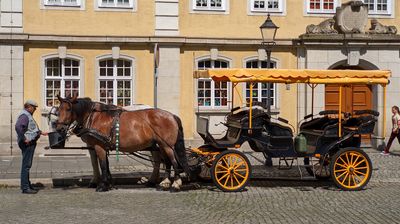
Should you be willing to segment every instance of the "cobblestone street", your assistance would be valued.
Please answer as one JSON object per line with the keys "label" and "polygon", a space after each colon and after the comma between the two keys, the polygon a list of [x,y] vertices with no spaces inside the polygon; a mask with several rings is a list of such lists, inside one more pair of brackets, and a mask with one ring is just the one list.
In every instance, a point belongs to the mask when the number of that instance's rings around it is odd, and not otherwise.
{"label": "cobblestone street", "polygon": [[[224,193],[220,191],[210,183],[201,183],[199,187],[189,187],[185,191],[178,193],[162,192],[136,185],[119,185],[117,189],[104,193],[97,193],[92,189],[77,187],[54,188],[47,186],[36,195],[22,195],[17,187],[5,187],[0,189],[1,223],[161,223],[378,223],[400,223],[400,213],[399,209],[400,199],[397,195],[400,188],[400,157],[396,154],[388,156],[383,156],[377,153],[369,153],[374,165],[374,172],[370,182],[364,190],[356,192],[347,192],[339,190],[331,181],[318,181],[308,177],[301,181],[297,170],[281,171],[274,168],[265,169],[260,165],[256,166],[255,173],[257,178],[252,180],[246,191],[238,193]],[[253,157],[249,154],[253,164],[257,162],[258,157]]]}
{"label": "cobblestone street", "polygon": [[105,193],[96,193],[93,189],[79,188],[57,189],[44,189],[37,195],[22,195],[17,189],[4,189],[0,190],[1,206],[1,223],[150,223],[378,223],[400,223],[400,216],[398,207],[400,199],[397,195],[400,187],[400,183],[370,183],[367,189],[357,192],[344,192],[338,190],[328,182],[304,181],[272,181],[253,181],[247,191],[239,193],[223,193],[210,186],[204,186],[200,189],[177,193],[161,192],[152,189],[131,187],[115,190]]}

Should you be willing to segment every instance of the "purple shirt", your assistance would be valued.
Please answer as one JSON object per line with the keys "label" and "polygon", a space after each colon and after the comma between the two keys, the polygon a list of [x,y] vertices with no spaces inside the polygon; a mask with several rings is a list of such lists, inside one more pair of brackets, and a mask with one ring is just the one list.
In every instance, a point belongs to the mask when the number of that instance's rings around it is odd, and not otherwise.
{"label": "purple shirt", "polygon": [[27,130],[29,121],[28,116],[27,116],[24,114],[22,114],[18,119],[15,125],[15,129],[17,133],[18,137],[18,141],[25,141],[25,137],[24,135]]}

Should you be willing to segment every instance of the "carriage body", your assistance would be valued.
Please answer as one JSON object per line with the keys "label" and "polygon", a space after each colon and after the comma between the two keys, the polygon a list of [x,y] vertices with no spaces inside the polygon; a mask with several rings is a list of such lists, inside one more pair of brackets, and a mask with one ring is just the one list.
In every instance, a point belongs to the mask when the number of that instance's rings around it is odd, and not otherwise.
{"label": "carriage body", "polygon": [[[254,151],[263,153],[266,159],[277,158],[283,159],[304,158],[304,165],[308,173],[319,179],[332,179],[338,187],[344,190],[360,190],[368,183],[372,173],[372,164],[367,154],[360,147],[361,135],[373,134],[379,113],[371,110],[355,111],[351,114],[347,114],[340,111],[322,111],[316,115],[308,115],[299,123],[296,136],[295,130],[286,119],[278,118],[272,118],[264,109],[252,106],[252,101],[249,108],[234,108],[226,117],[225,125],[227,129],[224,137],[216,140],[208,131],[209,121],[207,117],[197,117],[197,131],[204,141],[204,145],[193,150],[199,155],[206,158],[204,163],[211,168],[211,177],[218,188],[224,191],[238,191],[243,189],[249,180],[243,177],[251,177],[251,166],[244,154],[234,149],[240,148],[243,143],[247,142]],[[226,80],[234,82],[256,82],[313,83],[321,84],[330,83],[336,83],[349,85],[362,83],[387,85],[390,72],[378,71],[375,77],[370,71],[336,71],[345,73],[339,78],[332,74],[331,70],[310,71],[302,72],[298,70],[283,70],[282,74],[294,73],[290,76],[279,76],[279,69],[269,70],[242,69],[232,70],[197,71],[194,77],[201,77],[205,74],[217,81]],[[299,135],[305,138],[306,150],[300,150],[296,141]],[[237,176],[236,169],[241,171]],[[310,74],[314,72],[318,73],[316,75]],[[299,73],[296,79],[296,71]]]}

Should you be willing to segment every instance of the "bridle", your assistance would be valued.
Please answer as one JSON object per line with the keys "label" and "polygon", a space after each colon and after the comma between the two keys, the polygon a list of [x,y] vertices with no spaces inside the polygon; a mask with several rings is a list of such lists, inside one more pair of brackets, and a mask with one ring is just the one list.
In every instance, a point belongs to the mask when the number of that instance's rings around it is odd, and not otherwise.
{"label": "bridle", "polygon": [[[61,102],[60,100],[60,104],[59,108],[60,108],[62,103],[68,103],[70,107],[69,111],[71,112],[71,117],[72,115],[72,102],[71,102],[68,100],[62,100]],[[70,123],[64,122],[59,122],[59,120],[57,120],[56,123],[58,125],[60,124],[68,127],[74,122],[68,122]]]}

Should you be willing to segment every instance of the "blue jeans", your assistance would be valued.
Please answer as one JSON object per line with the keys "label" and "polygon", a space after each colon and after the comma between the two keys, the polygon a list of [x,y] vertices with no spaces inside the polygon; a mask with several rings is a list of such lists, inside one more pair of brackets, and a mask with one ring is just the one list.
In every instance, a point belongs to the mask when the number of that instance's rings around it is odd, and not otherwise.
{"label": "blue jeans", "polygon": [[21,175],[21,190],[27,190],[29,189],[31,185],[29,176],[30,168],[32,167],[32,163],[36,146],[36,142],[29,144],[28,145],[21,141],[18,144],[21,150],[22,154],[22,158]]}

